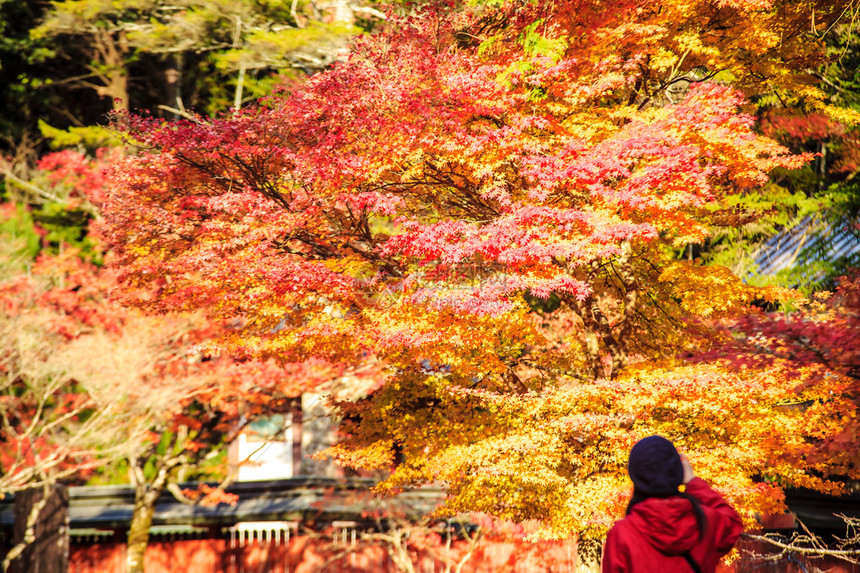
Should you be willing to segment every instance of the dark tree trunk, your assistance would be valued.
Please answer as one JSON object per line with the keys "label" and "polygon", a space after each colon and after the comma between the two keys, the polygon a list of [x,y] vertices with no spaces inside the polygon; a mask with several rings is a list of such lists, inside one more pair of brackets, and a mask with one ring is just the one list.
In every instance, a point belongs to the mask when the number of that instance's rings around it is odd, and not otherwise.
{"label": "dark tree trunk", "polygon": [[[13,552],[18,546],[23,549],[11,562],[10,570],[19,573],[64,573],[68,572],[69,541],[68,489],[61,485],[55,485],[50,487],[47,499],[43,499],[46,489],[36,488],[20,492],[15,495],[14,514],[14,533]],[[28,533],[28,523],[31,529]]]}

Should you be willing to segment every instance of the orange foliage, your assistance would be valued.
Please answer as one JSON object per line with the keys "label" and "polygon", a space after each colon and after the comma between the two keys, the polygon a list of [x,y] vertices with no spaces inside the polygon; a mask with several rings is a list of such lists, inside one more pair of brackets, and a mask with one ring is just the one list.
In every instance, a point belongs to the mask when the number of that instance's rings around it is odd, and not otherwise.
{"label": "orange foliage", "polygon": [[475,509],[516,521],[539,519],[546,537],[604,531],[619,513],[629,486],[623,471],[627,453],[635,439],[659,431],[679,443],[703,476],[712,480],[749,515],[781,508],[783,486],[805,486],[832,491],[829,461],[808,459],[811,434],[829,440],[839,429],[825,420],[854,406],[834,399],[801,414],[781,404],[826,390],[828,383],[797,389],[793,379],[767,369],[736,370],[732,361],[694,359],[731,341],[727,324],[756,311],[753,302],[795,297],[789,292],[750,288],[725,269],[676,261],[676,252],[707,237],[711,226],[731,219],[733,198],[763,183],[774,167],[797,167],[808,159],[755,132],[747,96],[777,91],[817,107],[821,96],[805,73],[821,56],[819,39],[808,23],[814,8],[816,27],[835,20],[845,2],[684,2],[511,3],[431,9],[358,42],[348,59],[297,88],[230,117],[168,123],[136,117],[119,118],[143,150],[121,163],[105,207],[106,227],[128,300],[151,312],[195,310],[242,327],[224,333],[221,344],[248,355],[298,363],[312,357],[351,367],[372,359],[385,366],[387,378],[367,394],[337,403],[344,417],[342,441],[328,453],[346,464],[393,470],[380,492],[438,480],[450,494],[441,514]]}

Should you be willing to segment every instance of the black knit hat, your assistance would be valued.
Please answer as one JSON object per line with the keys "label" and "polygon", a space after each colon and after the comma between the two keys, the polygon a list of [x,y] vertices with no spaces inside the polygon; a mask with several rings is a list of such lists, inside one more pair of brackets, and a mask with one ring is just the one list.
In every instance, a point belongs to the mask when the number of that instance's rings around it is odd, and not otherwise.
{"label": "black knit hat", "polygon": [[679,494],[679,486],[683,483],[684,471],[681,457],[672,443],[664,437],[654,435],[645,438],[636,443],[630,453],[628,465],[628,472],[634,485],[634,496],[641,498],[656,497],[667,497]]}

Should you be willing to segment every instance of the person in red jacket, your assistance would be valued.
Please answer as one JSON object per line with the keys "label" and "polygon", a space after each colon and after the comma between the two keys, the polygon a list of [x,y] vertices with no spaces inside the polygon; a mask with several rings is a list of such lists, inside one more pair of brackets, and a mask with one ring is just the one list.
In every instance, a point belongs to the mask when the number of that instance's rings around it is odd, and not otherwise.
{"label": "person in red jacket", "polygon": [[741,519],[735,510],[703,480],[696,477],[686,457],[681,456],[670,441],[660,436],[650,436],[639,441],[631,450],[628,465],[628,472],[634,485],[633,495],[627,508],[627,515],[610,530],[603,550],[602,573],[713,573],[721,557],[730,551],[743,529]]}

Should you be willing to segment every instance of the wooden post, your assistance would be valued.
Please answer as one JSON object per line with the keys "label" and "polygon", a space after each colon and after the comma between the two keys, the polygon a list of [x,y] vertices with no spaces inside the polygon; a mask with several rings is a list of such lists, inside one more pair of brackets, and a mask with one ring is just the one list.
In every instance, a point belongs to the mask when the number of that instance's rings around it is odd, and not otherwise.
{"label": "wooden post", "polygon": [[291,407],[292,458],[292,476],[295,477],[301,475],[302,464],[303,460],[302,443],[303,438],[302,433],[303,418],[302,403],[301,396],[297,399],[293,400]]}

